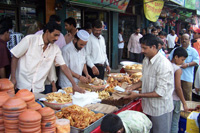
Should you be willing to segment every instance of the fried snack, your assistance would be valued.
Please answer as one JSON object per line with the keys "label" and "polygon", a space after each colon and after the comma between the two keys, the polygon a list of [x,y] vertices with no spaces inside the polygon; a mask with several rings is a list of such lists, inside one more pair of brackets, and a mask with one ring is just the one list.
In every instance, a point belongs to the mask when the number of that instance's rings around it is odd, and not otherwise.
{"label": "fried snack", "polygon": [[99,96],[99,99],[106,99],[111,96],[110,95],[107,91],[103,90],[105,91],[97,92]]}
{"label": "fried snack", "polygon": [[63,117],[63,113],[62,112],[58,112],[55,114],[58,119],[62,118]]}
{"label": "fried snack", "polygon": [[73,91],[72,87],[67,87],[63,89],[65,90],[64,91],[67,93],[73,93]]}
{"label": "fried snack", "polygon": [[115,93],[114,87],[116,87],[112,84],[111,84],[106,88],[105,87],[104,91],[113,93],[114,91]]}
{"label": "fried snack", "polygon": [[72,102],[72,99],[70,94],[69,93],[63,94],[61,92],[59,93],[53,93],[55,92],[47,94],[47,97],[46,98],[48,102],[51,102],[56,101],[58,103],[65,103]]}
{"label": "fried snack", "polygon": [[126,65],[125,68],[128,69],[142,69],[142,65],[140,64],[134,64],[132,65]]}
{"label": "fried snack", "polygon": [[99,79],[96,77],[92,79],[90,83],[91,83],[97,86],[102,85],[103,85],[103,80]]}
{"label": "fried snack", "polygon": [[70,120],[70,125],[77,128],[83,129],[87,127],[94,122],[104,116],[105,115],[100,113],[96,114],[88,109],[89,108],[84,108],[77,105],[73,105],[71,106],[65,107],[61,109],[62,114],[63,112],[63,117]]}

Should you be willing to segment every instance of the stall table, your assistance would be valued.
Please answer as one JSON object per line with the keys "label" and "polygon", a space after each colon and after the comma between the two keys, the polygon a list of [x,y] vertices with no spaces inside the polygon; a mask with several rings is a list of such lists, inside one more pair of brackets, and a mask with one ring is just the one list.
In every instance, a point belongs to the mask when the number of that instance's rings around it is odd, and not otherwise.
{"label": "stall table", "polygon": [[[137,99],[139,100],[136,100],[130,103],[116,112],[114,113],[117,114],[123,111],[128,110],[132,110],[142,112],[141,101],[141,99]],[[90,133],[103,133],[100,128],[100,126],[99,126]]]}

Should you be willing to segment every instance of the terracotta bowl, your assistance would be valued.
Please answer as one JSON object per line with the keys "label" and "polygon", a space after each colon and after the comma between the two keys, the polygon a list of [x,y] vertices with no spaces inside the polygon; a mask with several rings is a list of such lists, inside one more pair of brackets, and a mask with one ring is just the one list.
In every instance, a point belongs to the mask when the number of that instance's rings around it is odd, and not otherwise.
{"label": "terracotta bowl", "polygon": [[28,109],[38,110],[42,108],[42,107],[39,103],[35,102],[34,102],[30,104],[28,104],[27,108],[28,106]]}
{"label": "terracotta bowl", "polygon": [[38,112],[43,116],[41,117],[53,115],[55,114],[55,111],[49,107],[45,107],[38,110]]}
{"label": "terracotta bowl", "polygon": [[9,99],[3,104],[3,109],[6,110],[12,110],[13,111],[22,109],[27,107],[27,105],[24,100],[20,99],[22,98],[13,97]]}
{"label": "terracotta bowl", "polygon": [[31,109],[27,109],[27,110],[20,114],[18,118],[20,120],[18,121],[27,122],[34,122],[41,121],[42,116],[41,115],[41,114],[36,111]]}
{"label": "terracotta bowl", "polygon": [[15,96],[20,98],[26,102],[31,100],[35,98],[33,93],[31,92],[27,89],[22,89],[18,91]]}
{"label": "terracotta bowl", "polygon": [[5,92],[0,92],[0,100],[1,98],[0,103],[0,107],[11,97]]}
{"label": "terracotta bowl", "polygon": [[3,90],[14,89],[14,85],[13,84],[9,79],[3,78],[1,79],[0,80],[0,90]]}

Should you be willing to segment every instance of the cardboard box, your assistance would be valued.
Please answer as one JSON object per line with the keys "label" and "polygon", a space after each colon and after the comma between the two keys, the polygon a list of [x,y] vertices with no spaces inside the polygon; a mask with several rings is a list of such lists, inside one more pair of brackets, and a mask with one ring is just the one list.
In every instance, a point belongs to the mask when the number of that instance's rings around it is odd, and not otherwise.
{"label": "cardboard box", "polygon": [[199,114],[199,112],[197,112],[193,111],[193,113],[192,111],[188,117],[187,117],[186,132],[189,133],[199,133],[199,128],[197,120],[197,118]]}

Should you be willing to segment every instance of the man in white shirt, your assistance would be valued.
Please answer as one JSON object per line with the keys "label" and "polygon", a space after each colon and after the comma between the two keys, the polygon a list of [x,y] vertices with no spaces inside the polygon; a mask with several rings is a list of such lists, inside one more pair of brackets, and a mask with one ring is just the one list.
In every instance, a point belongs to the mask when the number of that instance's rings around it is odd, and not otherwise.
{"label": "man in white shirt", "polygon": [[134,89],[142,87],[142,93],[137,93],[131,92],[130,96],[124,97],[127,98],[132,98],[134,99],[138,97],[142,98],[142,104],[143,112],[148,115],[153,124],[153,126],[151,130],[153,133],[170,133],[171,127],[172,118],[173,102],[172,94],[174,89],[174,74],[172,65],[170,61],[165,57],[158,52],[158,38],[152,34],[148,34],[141,38],[140,41],[142,48],[142,53],[144,53],[145,57],[143,61],[142,76],[143,74],[141,81],[138,82],[127,88],[127,90],[134,90]]}
{"label": "man in white shirt", "polygon": [[168,52],[169,54],[173,49],[175,45],[176,41],[177,35],[176,35],[174,30],[171,30],[169,35],[168,33],[166,40],[167,40],[167,44]]}
{"label": "man in white shirt", "polygon": [[123,31],[122,28],[119,28],[118,41],[118,65],[120,63],[122,58],[123,54],[124,43],[122,35],[123,35]]}
{"label": "man in white shirt", "polygon": [[139,26],[136,30],[136,32],[132,34],[129,40],[128,44],[128,48],[130,59],[131,60],[138,62],[141,62],[141,44],[139,43],[139,39],[143,37],[142,36],[140,33],[140,29]]}
{"label": "man in white shirt", "polygon": [[[62,48],[62,53],[64,60],[66,64],[69,68],[70,69],[75,82],[78,84],[79,80],[82,82],[87,83],[91,78],[89,74],[88,73],[86,63],[86,53],[84,48],[87,43],[88,40],[90,35],[89,34],[87,31],[83,30],[79,30],[75,35],[73,41],[72,41],[68,44]],[[60,71],[59,80],[59,86],[62,88],[73,86],[69,80],[62,71]],[[86,76],[87,77],[82,76],[82,71]]]}
{"label": "man in white shirt", "polygon": [[96,77],[102,79],[104,79],[104,67],[106,64],[106,70],[109,74],[110,73],[110,69],[108,60],[106,52],[106,48],[105,41],[104,37],[101,35],[102,29],[102,24],[100,20],[97,20],[93,22],[92,27],[92,33],[89,38],[88,42],[85,48],[86,48],[86,55],[87,53],[86,59],[88,67],[88,72],[91,77]]}
{"label": "man in white shirt", "polygon": [[61,29],[60,25],[54,22],[49,22],[44,29],[44,34],[42,35],[29,35],[23,38],[18,45],[14,47],[11,51],[13,55],[11,66],[12,66],[11,71],[11,80],[15,86],[19,89],[28,89],[29,91],[36,92],[40,92],[44,91],[44,83],[46,79],[51,67],[53,64],[53,62],[56,66],[60,66],[62,70],[66,75],[71,82],[73,86],[73,91],[83,92],[76,84],[73,79],[71,73],[69,69],[66,65],[63,59],[61,52],[59,48],[55,43],[56,39],[57,41],[60,34]]}

